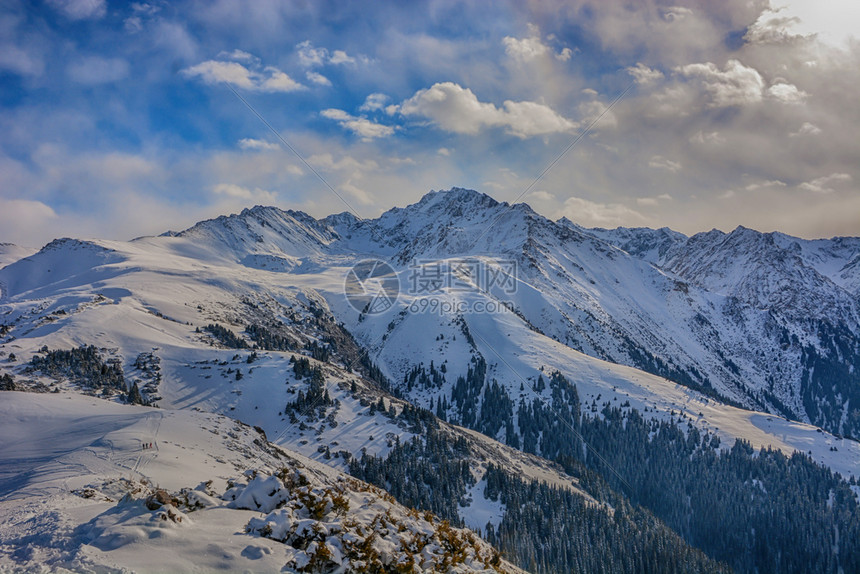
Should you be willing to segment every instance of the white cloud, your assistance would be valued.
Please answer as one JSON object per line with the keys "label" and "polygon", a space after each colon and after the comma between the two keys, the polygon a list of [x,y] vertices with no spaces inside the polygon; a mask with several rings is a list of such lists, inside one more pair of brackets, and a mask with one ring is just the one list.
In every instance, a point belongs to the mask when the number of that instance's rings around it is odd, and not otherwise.
{"label": "white cloud", "polygon": [[278,150],[281,148],[279,144],[257,139],[249,138],[244,138],[239,140],[238,144],[241,149],[246,150],[256,150],[267,151]]}
{"label": "white cloud", "polygon": [[800,18],[793,16],[784,16],[778,15],[784,8],[780,8],[775,10],[769,9],[764,10],[753,25],[749,27],[744,37],[745,41],[751,44],[783,44],[810,38],[811,37],[795,33],[791,30],[801,22]]}
{"label": "white cloud", "polygon": [[806,135],[819,135],[823,131],[817,126],[809,122],[804,122],[798,130],[799,131],[790,133],[790,137],[794,137]]}
{"label": "white cloud", "polygon": [[755,68],[747,67],[738,60],[732,59],[727,62],[725,69],[721,70],[714,64],[710,62],[685,65],[675,68],[676,72],[686,77],[700,80],[703,87],[710,97],[709,107],[718,107],[741,106],[747,104],[756,103],[762,100],[765,83],[762,77]]}
{"label": "white cloud", "polygon": [[[284,72],[272,66],[267,66],[261,69],[257,61],[250,61],[250,68],[237,61],[209,60],[182,70],[183,74],[189,77],[198,77],[208,84],[225,83],[251,91],[268,92],[291,92],[306,88],[301,83],[297,82]],[[243,52],[239,52],[241,59],[247,60],[244,56],[252,56]],[[233,52],[229,56],[234,57],[237,52]]]}
{"label": "white cloud", "polygon": [[249,64],[256,65],[260,64],[260,59],[252,54],[239,49],[235,49],[229,52],[223,51],[218,54],[218,58],[223,59],[241,62],[245,62]]}
{"label": "white cloud", "polygon": [[336,109],[326,109],[320,112],[321,116],[338,122],[341,126],[359,136],[364,140],[370,140],[375,138],[391,136],[394,132],[393,127],[373,122],[364,117],[355,117],[342,110]]}
{"label": "white cloud", "polygon": [[699,130],[694,135],[689,138],[690,143],[715,145],[724,144],[726,141],[724,137],[717,131],[705,132],[703,130]]}
{"label": "white cloud", "polygon": [[606,103],[598,100],[593,101],[583,102],[578,106],[581,122],[589,124],[599,121],[600,122],[593,125],[592,130],[609,127],[616,127],[618,122],[614,113],[610,111]]}
{"label": "white cloud", "polygon": [[331,153],[327,153],[314,154],[308,158],[308,163],[315,167],[329,171],[352,171],[350,172],[374,171],[379,169],[378,163],[373,159],[360,161],[349,155],[343,155],[336,161]]}
{"label": "white cloud", "polygon": [[549,52],[549,47],[544,44],[539,37],[534,36],[527,38],[519,39],[509,36],[503,38],[506,54],[513,59],[521,61],[529,61],[545,55]]}
{"label": "white cloud", "polygon": [[448,157],[449,157],[451,153],[449,149],[444,147],[441,147],[437,149],[437,154],[441,156]]}
{"label": "white cloud", "polygon": [[636,199],[637,204],[644,206],[654,206],[659,205],[663,201],[670,201],[674,198],[669,194],[665,193],[654,197],[645,197]]}
{"label": "white cloud", "polygon": [[352,197],[359,201],[361,204],[368,205],[373,203],[374,199],[372,195],[364,189],[359,187],[350,179],[339,186],[340,190],[344,191]]}
{"label": "white cloud", "polygon": [[809,182],[801,183],[798,187],[802,190],[820,194],[827,194],[832,193],[836,190],[832,186],[837,183],[845,183],[853,180],[852,176],[846,173],[833,173],[829,175],[817,178]]}
{"label": "white cloud", "polygon": [[27,244],[39,244],[45,242],[44,231],[58,222],[58,215],[51,207],[40,201],[21,199],[8,199],[0,198],[0,228],[6,238],[15,238],[15,241]]}
{"label": "white cloud", "polygon": [[809,95],[805,92],[798,89],[795,85],[781,82],[773,85],[767,90],[767,95],[771,98],[783,103],[792,104],[802,103]]}
{"label": "white cloud", "polygon": [[131,5],[133,15],[124,20],[124,27],[127,32],[132,33],[137,33],[143,30],[143,25],[144,19],[153,16],[161,10],[161,6],[157,6],[152,4],[146,3],[132,2]]}
{"label": "white cloud", "polygon": [[132,34],[136,34],[143,30],[143,23],[141,17],[137,16],[132,16],[124,19],[124,27],[126,31]]}
{"label": "white cloud", "polygon": [[147,15],[153,15],[157,13],[161,10],[161,6],[156,5],[144,2],[132,2],[131,5],[132,10],[136,13],[139,13]]}
{"label": "white cloud", "polygon": [[538,190],[529,193],[527,197],[533,199],[540,201],[550,201],[555,200],[555,195],[551,193],[544,190]]}
{"label": "white cloud", "polygon": [[575,123],[563,117],[544,104],[526,101],[521,102],[505,101],[501,109],[490,103],[480,102],[475,94],[469,89],[452,82],[436,83],[428,89],[420,90],[399,105],[398,110],[403,116],[415,116],[427,118],[446,131],[465,134],[476,134],[487,127],[504,127],[508,133],[523,138],[546,134],[570,131],[576,127]]}
{"label": "white cloud", "polygon": [[588,227],[610,227],[624,225],[632,225],[645,221],[645,217],[636,211],[618,203],[598,203],[583,198],[571,197],[565,200],[563,207],[557,218],[564,216],[581,225]]}
{"label": "white cloud", "polygon": [[98,19],[104,16],[106,12],[106,4],[105,0],[48,0],[49,4],[70,19],[73,20]]}
{"label": "white cloud", "polygon": [[309,70],[306,74],[307,79],[315,84],[325,86],[331,86],[332,84],[330,80],[326,77],[321,74]]}
{"label": "white cloud", "polygon": [[298,52],[299,61],[302,66],[309,67],[320,66],[324,63],[328,56],[328,51],[324,48],[314,48],[309,39],[296,45]]}
{"label": "white cloud", "polygon": [[91,56],[72,62],[67,69],[67,73],[72,80],[79,83],[89,85],[95,85],[115,82],[123,79],[127,77],[129,72],[129,66],[128,62],[120,58],[104,58],[95,56]]}
{"label": "white cloud", "polygon": [[382,93],[372,93],[366,97],[365,101],[359,109],[361,111],[377,111],[383,109],[389,98],[388,96]]}
{"label": "white cloud", "polygon": [[765,181],[755,182],[747,185],[744,189],[747,191],[754,191],[765,188],[786,187],[784,186],[788,185],[780,180],[763,180]]}
{"label": "white cloud", "polygon": [[212,186],[212,192],[217,195],[221,195],[242,200],[268,204],[274,204],[277,200],[277,194],[269,191],[257,188],[253,190],[231,183],[220,183]]}
{"label": "white cloud", "polygon": [[344,50],[335,50],[332,52],[325,48],[315,48],[309,39],[296,45],[299,62],[303,67],[309,68],[322,66],[328,64],[336,65],[353,64],[356,62],[356,58],[349,56]]}
{"label": "white cloud", "polygon": [[573,56],[573,51],[567,47],[563,48],[560,52],[556,53],[546,44],[541,40],[539,28],[532,24],[528,24],[529,36],[525,38],[520,39],[510,36],[504,37],[502,41],[505,47],[506,54],[513,59],[520,62],[527,62],[551,54],[559,61],[567,61]]}
{"label": "white cloud", "polygon": [[651,157],[648,164],[651,168],[666,170],[676,174],[682,167],[679,162],[667,159],[659,155],[656,155]]}
{"label": "white cloud", "polygon": [[669,6],[661,9],[661,17],[667,22],[674,23],[683,20],[689,16],[693,16],[693,11],[689,8],[678,6]]}
{"label": "white cloud", "polygon": [[328,62],[335,65],[346,64],[351,64],[355,63],[355,58],[348,55],[345,51],[339,50],[334,50]]}
{"label": "white cloud", "polygon": [[41,75],[44,69],[44,63],[42,59],[29,53],[17,46],[10,44],[5,44],[0,47],[0,70],[7,70],[22,75],[26,75],[37,76]]}
{"label": "white cloud", "polygon": [[663,78],[664,76],[662,72],[651,68],[640,62],[635,66],[626,68],[626,71],[633,77],[635,82],[640,85],[647,85],[655,82]]}

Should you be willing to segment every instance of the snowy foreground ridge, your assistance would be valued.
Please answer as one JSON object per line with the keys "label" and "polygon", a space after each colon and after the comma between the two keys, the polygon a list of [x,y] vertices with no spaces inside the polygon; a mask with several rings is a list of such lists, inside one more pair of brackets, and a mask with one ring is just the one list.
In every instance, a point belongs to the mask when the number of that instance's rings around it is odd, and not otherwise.
{"label": "snowy foreground ridge", "polygon": [[[75,394],[42,395],[12,392],[4,395],[0,407],[3,434],[0,515],[0,569],[91,571],[129,570],[140,571],[311,571],[356,572],[403,569],[448,572],[516,572],[494,549],[468,530],[454,528],[428,514],[402,508],[385,492],[264,442],[257,431],[224,417],[188,411],[166,411],[118,405]],[[151,442],[154,448],[142,449],[143,442]]]}

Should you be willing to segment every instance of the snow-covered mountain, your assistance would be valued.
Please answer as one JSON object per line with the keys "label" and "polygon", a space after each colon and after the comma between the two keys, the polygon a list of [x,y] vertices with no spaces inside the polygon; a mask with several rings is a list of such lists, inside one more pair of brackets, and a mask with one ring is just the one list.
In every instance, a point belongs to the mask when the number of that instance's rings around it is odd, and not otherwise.
{"label": "snow-covered mountain", "polygon": [[[472,360],[479,356],[489,364],[488,380],[495,378],[514,402],[530,396],[521,388],[523,381],[535,380],[543,367],[567,373],[605,370],[614,374],[595,378],[594,397],[616,386],[618,365],[627,365],[674,382],[705,393],[851,435],[860,417],[857,377],[858,352],[856,294],[849,293],[860,240],[806,241],[741,228],[728,235],[716,231],[688,238],[667,230],[585,230],[566,220],[551,222],[522,204],[512,206],[475,191],[456,189],[428,194],[417,204],[390,210],[375,220],[359,220],[345,213],[320,220],[298,212],[263,206],[200,223],[185,231],[126,242],[57,240],[0,271],[6,350],[89,344],[117,350],[127,365],[143,350],[177,344],[177,360],[189,364],[187,327],[210,321],[245,326],[250,293],[261,317],[295,320],[297,308],[308,318],[324,307],[350,331],[396,388],[415,367],[446,364],[445,385],[401,391],[418,406],[435,407],[446,398],[446,418],[461,422],[463,413],[449,404],[450,386],[468,372]],[[402,284],[397,306],[379,315],[361,315],[344,296],[344,279],[353,263],[371,256],[394,264]],[[418,266],[474,260],[508,280],[511,289],[484,291],[473,281],[470,289],[445,288],[429,294],[451,313],[414,312],[428,295],[411,289]],[[641,405],[665,403],[671,412],[666,390],[642,392]],[[170,404],[178,403],[179,392],[165,386],[159,391]],[[478,302],[500,312],[472,313]],[[187,374],[177,372],[172,378],[187,387]],[[129,333],[125,322],[133,318],[139,328]],[[198,396],[188,388],[183,396]]]}
{"label": "snow-covered mountain", "polygon": [[[171,413],[215,412],[257,427],[275,444],[328,467],[357,474],[493,537],[507,528],[511,510],[491,494],[496,467],[531,484],[547,483],[577,500],[599,520],[617,511],[618,495],[590,473],[595,469],[616,489],[636,491],[625,458],[600,461],[615,448],[599,435],[600,424],[651,425],[646,438],[669,428],[693,437],[703,456],[734,447],[772,448],[789,456],[797,450],[845,477],[860,476],[860,443],[841,435],[856,436],[860,427],[858,305],[859,239],[809,241],[743,229],[687,237],[667,229],[587,230],[568,220],[550,221],[523,204],[507,205],[478,192],[456,189],[428,193],[420,202],[365,221],[345,213],[319,220],[300,212],[262,206],[196,224],[187,230],[129,241],[60,239],[0,269],[0,374],[4,388],[69,393],[76,389],[115,402],[134,385],[140,397]],[[350,297],[353,266],[371,258],[390,265],[400,286],[388,308],[358,308]],[[453,449],[439,460],[424,451],[423,483],[381,470],[413,456],[416,440],[425,447]],[[457,460],[468,473],[441,501],[436,477],[451,471],[445,459]],[[370,276],[372,289],[391,287]]]}
{"label": "snow-covered mountain", "polygon": [[[447,261],[463,257],[513,260],[518,266],[517,289],[505,298],[531,327],[573,349],[611,362],[630,365],[751,408],[761,409],[853,436],[860,434],[858,318],[860,239],[804,240],[740,228],[729,234],[714,231],[689,238],[667,229],[587,230],[565,219],[552,223],[523,204],[511,206],[470,190],[456,189],[428,194],[417,204],[389,211],[376,220],[362,221],[343,216],[326,220],[341,239],[334,243],[342,253],[349,248],[390,261],[402,270],[415,262]],[[399,357],[388,357],[380,346],[377,357],[386,365],[398,364],[389,374],[399,380],[414,362],[429,364],[429,353],[405,362]],[[337,314],[358,332],[366,331],[350,321],[348,308]],[[375,331],[362,339],[368,343],[381,337]],[[327,298],[338,309],[337,292]],[[383,347],[401,343],[389,340]]]}
{"label": "snow-covered mountain", "polygon": [[[649,261],[662,270],[695,287],[724,298],[715,313],[696,318],[700,331],[710,331],[722,341],[709,352],[723,358],[732,378],[743,382],[743,392],[760,407],[857,437],[858,433],[860,394],[860,351],[858,303],[860,298],[857,258],[860,253],[859,238],[836,238],[829,240],[804,240],[777,233],[763,233],[741,227],[728,234],[716,230],[691,237],[656,235],[652,230],[595,230],[598,236]],[[660,245],[658,254],[644,247],[649,244]],[[743,402],[743,396],[728,395]]]}

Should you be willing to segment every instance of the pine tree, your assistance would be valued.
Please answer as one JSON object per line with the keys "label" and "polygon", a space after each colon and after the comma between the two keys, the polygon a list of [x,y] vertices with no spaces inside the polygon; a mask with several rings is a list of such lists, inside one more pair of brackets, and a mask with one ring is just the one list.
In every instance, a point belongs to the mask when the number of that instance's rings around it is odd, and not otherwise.
{"label": "pine tree", "polygon": [[129,404],[135,404],[142,405],[146,404],[140,392],[137,382],[134,382],[126,397],[126,402]]}

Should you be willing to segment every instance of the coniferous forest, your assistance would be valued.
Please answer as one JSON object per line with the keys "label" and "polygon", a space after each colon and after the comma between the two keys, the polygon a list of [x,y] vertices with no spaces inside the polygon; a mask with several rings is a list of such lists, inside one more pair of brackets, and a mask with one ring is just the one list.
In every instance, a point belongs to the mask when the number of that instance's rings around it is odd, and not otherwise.
{"label": "coniferous forest", "polygon": [[[758,451],[741,439],[728,449],[721,448],[719,437],[701,431],[682,418],[660,421],[646,418],[636,409],[594,404],[584,410],[575,385],[559,372],[538,379],[533,388],[537,393],[549,387],[550,400],[523,401],[515,407],[502,388],[484,380],[487,367],[477,358],[453,388],[450,404],[455,407],[454,421],[494,437],[505,435],[507,444],[560,463],[593,496],[614,509],[614,521],[599,510],[586,505],[578,495],[519,479],[493,467],[487,473],[487,497],[504,502],[507,511],[500,525],[486,527],[485,536],[521,567],[541,572],[719,571],[721,563],[738,572],[860,572],[860,507],[848,481],[800,453],[789,456],[767,447]],[[385,459],[366,455],[351,462],[351,474],[387,489],[402,502],[457,521],[457,504],[472,484],[458,462],[466,453],[445,442],[434,429],[428,429],[424,439],[397,446]],[[433,385],[433,377],[415,371],[407,380]],[[513,433],[510,414],[513,410],[519,434]],[[706,560],[690,547],[702,550],[713,562]]]}

